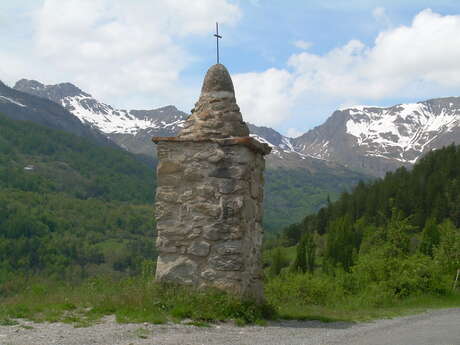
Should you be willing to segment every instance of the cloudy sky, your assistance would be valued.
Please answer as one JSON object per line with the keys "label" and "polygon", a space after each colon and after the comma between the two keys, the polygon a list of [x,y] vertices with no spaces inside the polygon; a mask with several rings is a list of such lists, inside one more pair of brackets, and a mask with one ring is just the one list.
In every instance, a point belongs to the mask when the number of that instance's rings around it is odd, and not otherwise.
{"label": "cloudy sky", "polygon": [[389,105],[445,96],[460,96],[460,0],[450,0],[236,0],[1,0],[0,5],[0,79],[11,86],[20,78],[35,79],[47,84],[72,82],[99,100],[120,108],[137,109],[153,108],[173,104],[188,113],[198,96],[204,73],[215,61],[215,42],[213,35],[216,21],[220,22],[221,39],[221,60],[232,74],[240,107],[246,121],[275,128],[284,134],[295,136],[323,122],[335,109],[356,104]]}

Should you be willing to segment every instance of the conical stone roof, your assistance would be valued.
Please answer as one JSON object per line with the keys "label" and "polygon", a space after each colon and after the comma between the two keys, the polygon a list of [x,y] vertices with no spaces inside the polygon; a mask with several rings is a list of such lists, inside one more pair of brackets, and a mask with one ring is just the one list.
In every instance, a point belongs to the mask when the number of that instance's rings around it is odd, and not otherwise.
{"label": "conical stone roof", "polygon": [[183,138],[195,139],[218,138],[241,137],[249,136],[249,130],[243,119],[236,101],[233,84],[230,75],[224,65],[220,64],[214,64],[207,72],[203,84],[200,97],[191,114],[186,121],[183,129],[179,132],[178,137]]}

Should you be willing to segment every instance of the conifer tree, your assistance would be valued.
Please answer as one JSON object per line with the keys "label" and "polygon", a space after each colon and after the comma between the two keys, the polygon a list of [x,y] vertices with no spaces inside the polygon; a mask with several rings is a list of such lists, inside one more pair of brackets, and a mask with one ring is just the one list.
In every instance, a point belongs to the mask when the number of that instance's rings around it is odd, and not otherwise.
{"label": "conifer tree", "polygon": [[307,270],[306,246],[306,241],[302,240],[298,243],[298,244],[296,248],[296,256],[292,266],[292,271],[297,272],[305,273]]}
{"label": "conifer tree", "polygon": [[438,245],[440,241],[440,234],[434,218],[427,219],[427,221],[422,233],[422,238],[420,246],[420,251],[424,254],[429,256],[433,256],[433,251],[434,247]]}
{"label": "conifer tree", "polygon": [[280,247],[278,247],[273,250],[272,255],[272,262],[269,271],[270,276],[275,276],[279,275],[281,271],[286,265],[286,260]]}
{"label": "conifer tree", "polygon": [[308,271],[312,273],[313,272],[315,267],[316,251],[316,245],[314,240],[314,236],[312,232],[308,232],[304,235],[303,240],[305,242],[306,260],[306,267]]}

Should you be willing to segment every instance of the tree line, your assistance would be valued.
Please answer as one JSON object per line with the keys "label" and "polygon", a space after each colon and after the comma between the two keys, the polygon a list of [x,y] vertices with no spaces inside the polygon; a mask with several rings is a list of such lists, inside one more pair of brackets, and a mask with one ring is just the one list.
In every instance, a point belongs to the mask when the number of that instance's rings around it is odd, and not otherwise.
{"label": "tree line", "polygon": [[[276,240],[267,241],[266,248],[270,254],[266,256],[267,276],[278,279],[287,274],[306,274],[319,280],[335,278],[331,284],[339,284],[344,293],[363,294],[371,298],[378,288],[388,299],[422,293],[447,293],[460,263],[460,146],[451,145],[427,154],[410,170],[403,167],[388,173],[384,178],[369,182],[361,182],[350,192],[343,192],[336,202],[326,201],[327,205],[314,214],[305,216],[302,222],[285,227]],[[293,250],[295,254],[289,259],[288,253]]]}

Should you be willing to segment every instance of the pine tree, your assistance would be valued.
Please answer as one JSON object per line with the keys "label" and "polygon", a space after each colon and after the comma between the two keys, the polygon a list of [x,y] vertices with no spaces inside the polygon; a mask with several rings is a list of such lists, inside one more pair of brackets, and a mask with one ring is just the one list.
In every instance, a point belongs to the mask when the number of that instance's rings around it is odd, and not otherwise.
{"label": "pine tree", "polygon": [[434,248],[434,258],[439,264],[441,269],[446,272],[450,273],[454,273],[458,269],[460,269],[460,229],[456,229],[452,222],[449,220],[447,220],[440,224],[438,229],[440,233],[440,241],[439,245]]}
{"label": "pine tree", "polygon": [[315,267],[316,251],[316,244],[314,240],[314,237],[312,232],[307,232],[304,236],[303,241],[305,242],[306,260],[306,267],[308,271],[312,273],[313,272]]}
{"label": "pine tree", "polygon": [[429,256],[433,256],[433,251],[434,247],[438,245],[440,241],[440,234],[434,218],[429,218],[426,223],[422,233],[422,238],[420,246],[420,251],[424,254]]}
{"label": "pine tree", "polygon": [[304,273],[307,271],[307,267],[306,248],[306,242],[302,240],[298,243],[296,250],[296,257],[293,263],[291,270],[295,272],[299,272]]}
{"label": "pine tree", "polygon": [[356,247],[358,242],[357,239],[357,235],[350,220],[350,216],[344,216],[330,223],[328,230],[327,244],[325,256],[327,261],[332,267],[340,265],[346,270],[349,270],[353,263],[353,251],[358,249]]}
{"label": "pine tree", "polygon": [[272,262],[269,271],[270,276],[275,276],[279,275],[282,269],[286,266],[287,262],[287,261],[280,247],[273,249],[272,256]]}

